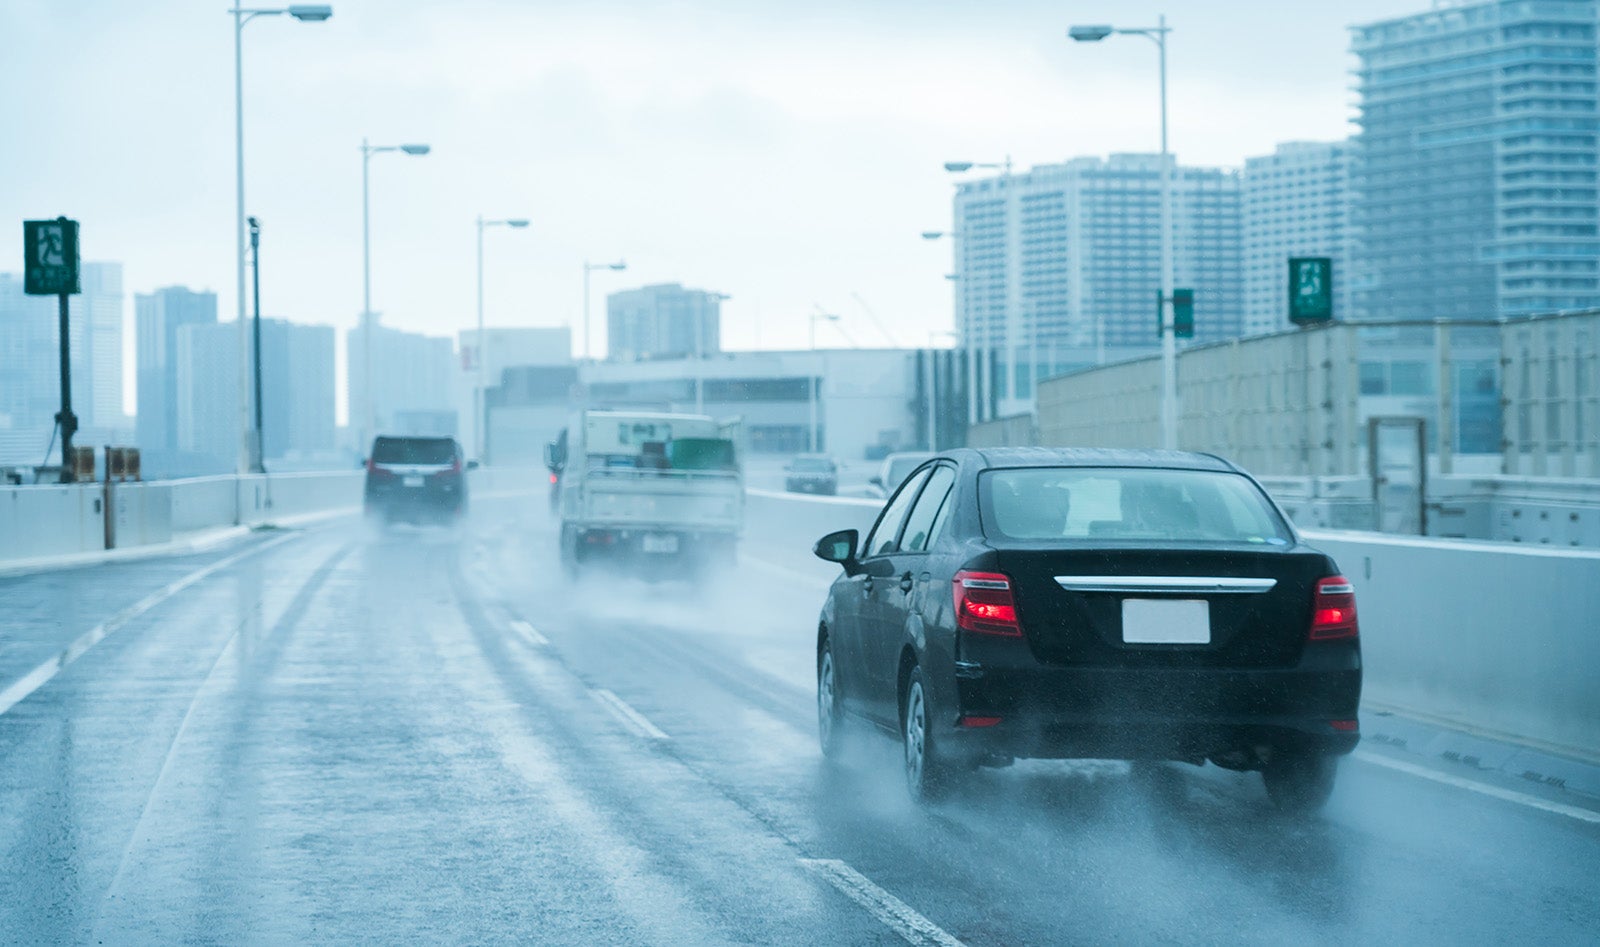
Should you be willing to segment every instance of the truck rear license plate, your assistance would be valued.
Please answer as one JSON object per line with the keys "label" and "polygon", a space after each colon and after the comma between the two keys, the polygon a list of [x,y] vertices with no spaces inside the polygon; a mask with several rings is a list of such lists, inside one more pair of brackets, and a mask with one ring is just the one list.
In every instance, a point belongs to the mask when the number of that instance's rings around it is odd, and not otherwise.
{"label": "truck rear license plate", "polygon": [[1122,638],[1125,643],[1138,644],[1208,644],[1211,640],[1209,621],[1209,603],[1203,600],[1140,599],[1125,599],[1122,603]]}
{"label": "truck rear license plate", "polygon": [[671,534],[647,534],[642,537],[642,550],[647,553],[668,554],[677,553],[679,547],[678,536]]}

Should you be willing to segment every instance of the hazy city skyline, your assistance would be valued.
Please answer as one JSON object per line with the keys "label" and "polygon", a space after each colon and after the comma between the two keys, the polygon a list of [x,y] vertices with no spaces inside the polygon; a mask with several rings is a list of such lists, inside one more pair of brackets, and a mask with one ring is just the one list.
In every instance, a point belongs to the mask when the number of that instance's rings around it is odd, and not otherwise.
{"label": "hazy city skyline", "polygon": [[[583,10],[485,0],[449,6],[345,0],[323,25],[266,17],[245,30],[247,205],[263,222],[263,304],[266,314],[349,329],[361,311],[359,142],[428,141],[428,157],[376,156],[372,168],[374,307],[393,328],[448,336],[473,323],[473,216],[529,215],[530,231],[493,233],[486,243],[489,324],[555,326],[579,319],[582,259],[627,258],[628,273],[596,276],[593,320],[602,338],[604,294],[657,281],[718,286],[729,294],[722,330],[728,347],[803,347],[812,306],[838,311],[859,343],[915,345],[951,323],[949,246],[922,243],[918,230],[948,225],[953,178],[938,167],[946,159],[996,160],[1009,152],[1020,168],[1082,155],[1155,150],[1154,52],[1135,36],[1096,46],[1072,45],[1062,34],[1072,22],[1154,23],[1161,3],[1021,3],[978,10],[943,4],[815,5],[805,10],[720,3],[587,5]],[[0,61],[0,77],[31,92],[0,104],[8,128],[51,129],[48,164],[31,161],[26,146],[0,153],[6,215],[14,220],[65,213],[83,221],[85,259],[123,262],[128,295],[175,283],[217,291],[221,318],[233,318],[232,43],[225,3],[60,4],[24,0],[0,10],[0,35],[29,38]],[[1171,54],[1173,148],[1183,163],[1237,165],[1285,140],[1342,138],[1350,116],[1348,24],[1425,9],[1422,0],[1366,0],[1334,6],[1246,3],[1215,11],[1171,10]],[[20,268],[20,226],[0,227],[0,270]],[[874,327],[864,304],[889,328],[890,339]],[[846,344],[825,327],[818,344]]]}

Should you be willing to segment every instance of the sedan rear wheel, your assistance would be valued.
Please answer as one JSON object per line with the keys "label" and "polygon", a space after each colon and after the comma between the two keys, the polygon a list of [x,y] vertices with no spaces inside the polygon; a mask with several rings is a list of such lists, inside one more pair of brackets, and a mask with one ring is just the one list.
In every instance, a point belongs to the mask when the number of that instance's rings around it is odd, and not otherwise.
{"label": "sedan rear wheel", "polygon": [[1307,753],[1287,753],[1274,756],[1261,771],[1268,795],[1281,811],[1298,815],[1308,815],[1319,811],[1328,800],[1334,787],[1338,758],[1330,755]]}
{"label": "sedan rear wheel", "polygon": [[824,757],[830,761],[836,761],[841,757],[846,723],[839,697],[836,670],[831,648],[831,641],[825,637],[819,650],[817,694],[819,740]]}
{"label": "sedan rear wheel", "polygon": [[910,672],[902,709],[902,732],[904,756],[904,770],[908,791],[914,801],[921,802],[936,800],[947,793],[952,781],[950,768],[938,753],[937,743],[930,726],[932,718],[920,669],[915,667]]}

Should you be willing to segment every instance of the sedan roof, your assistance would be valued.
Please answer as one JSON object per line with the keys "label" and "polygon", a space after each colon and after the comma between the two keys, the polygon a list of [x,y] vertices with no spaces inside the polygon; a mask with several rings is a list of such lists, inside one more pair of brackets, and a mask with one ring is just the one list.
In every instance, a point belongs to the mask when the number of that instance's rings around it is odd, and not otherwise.
{"label": "sedan roof", "polygon": [[1061,448],[1024,447],[1020,448],[984,448],[976,451],[987,468],[1008,468],[1054,466],[1100,467],[1132,467],[1204,470],[1224,472],[1237,472],[1238,468],[1220,457],[1203,453],[1151,449]]}

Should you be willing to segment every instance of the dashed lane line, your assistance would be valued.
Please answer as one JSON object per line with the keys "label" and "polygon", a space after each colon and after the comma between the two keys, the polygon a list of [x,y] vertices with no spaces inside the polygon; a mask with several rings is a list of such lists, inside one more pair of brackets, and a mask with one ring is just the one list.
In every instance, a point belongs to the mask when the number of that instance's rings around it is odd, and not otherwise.
{"label": "dashed lane line", "polygon": [[918,947],[966,947],[962,942],[840,860],[802,858],[799,863],[806,869],[819,876],[863,908],[909,943]]}
{"label": "dashed lane line", "polygon": [[1510,802],[1593,824],[1600,824],[1600,812],[1585,809],[1541,798],[1530,794],[1503,788],[1450,774],[1440,772],[1415,764],[1366,751],[1357,751],[1353,756],[1363,762]]}
{"label": "dashed lane line", "polygon": [[548,639],[534,628],[530,623],[520,620],[513,620],[508,623],[510,628],[534,645],[540,647],[545,647],[549,645]]}
{"label": "dashed lane line", "polygon": [[637,735],[652,740],[670,740],[668,735],[611,691],[606,689],[593,689],[590,693],[626,727]]}
{"label": "dashed lane line", "polygon": [[45,684],[102,640],[142,615],[198,582],[246,558],[296,538],[301,534],[293,533],[266,541],[197,570],[159,589],[78,637],[56,656],[43,663],[0,692],[0,716],[7,712]]}

